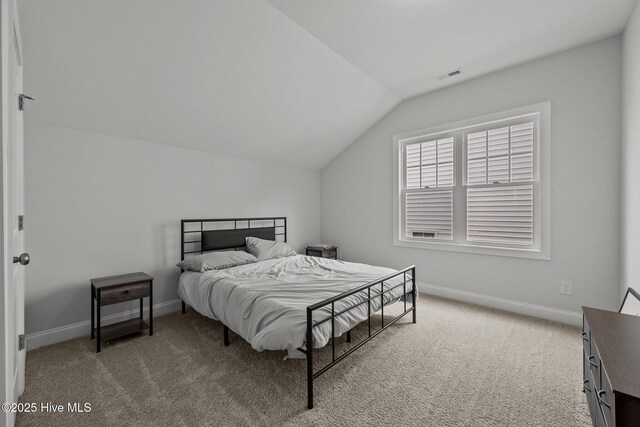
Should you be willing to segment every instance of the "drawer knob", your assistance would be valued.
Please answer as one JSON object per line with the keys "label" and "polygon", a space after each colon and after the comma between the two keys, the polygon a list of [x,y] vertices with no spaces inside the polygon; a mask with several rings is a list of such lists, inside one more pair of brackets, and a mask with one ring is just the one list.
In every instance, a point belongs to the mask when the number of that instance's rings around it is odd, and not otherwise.
{"label": "drawer knob", "polygon": [[127,294],[130,292],[127,288],[127,290],[123,290],[125,291],[122,293]]}
{"label": "drawer knob", "polygon": [[588,358],[588,361],[590,365],[596,368],[598,368],[598,366],[594,361],[593,363],[593,359],[596,357],[592,355],[591,354]]}
{"label": "drawer knob", "polygon": [[582,332],[581,335],[583,339],[583,340],[587,341],[589,340],[587,336],[587,332]]}
{"label": "drawer knob", "polygon": [[587,388],[587,384],[589,383],[589,380],[585,380],[583,384],[583,386],[587,391],[591,392],[591,390],[588,386]]}
{"label": "drawer knob", "polygon": [[601,390],[597,392],[598,401],[603,405],[610,409],[611,408],[610,404],[606,402],[602,399],[602,395],[605,394],[606,394],[606,390]]}

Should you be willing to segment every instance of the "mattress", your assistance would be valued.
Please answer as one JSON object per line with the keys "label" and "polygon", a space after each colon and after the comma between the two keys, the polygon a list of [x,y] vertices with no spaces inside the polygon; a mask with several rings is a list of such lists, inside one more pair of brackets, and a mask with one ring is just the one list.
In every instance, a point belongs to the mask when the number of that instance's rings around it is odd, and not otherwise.
{"label": "mattress", "polygon": [[[185,272],[180,276],[178,293],[181,299],[202,315],[222,322],[248,342],[256,351],[271,350],[287,350],[290,357],[305,357],[297,348],[306,348],[306,307],[396,272],[388,268],[315,257],[298,255],[277,259],[267,260],[222,270],[215,270],[202,273]],[[335,318],[334,337],[340,336],[368,317],[367,302]],[[371,303],[371,312],[376,312],[384,305],[397,301],[405,295],[403,286],[398,286],[380,297],[374,298]],[[312,329],[314,348],[324,347],[331,338],[331,322],[327,321]],[[366,290],[335,302],[335,313],[367,300]],[[315,323],[331,315],[331,304],[314,312],[313,317]],[[384,289],[388,290],[403,281],[403,275],[384,282]],[[383,285],[377,285],[370,290],[371,296],[380,295]],[[406,293],[411,291],[411,283],[406,283]]]}

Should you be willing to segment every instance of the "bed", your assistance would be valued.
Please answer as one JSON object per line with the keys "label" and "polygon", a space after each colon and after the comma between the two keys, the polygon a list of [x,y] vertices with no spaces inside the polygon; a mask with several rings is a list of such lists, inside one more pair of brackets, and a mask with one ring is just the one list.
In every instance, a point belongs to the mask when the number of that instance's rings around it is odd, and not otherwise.
{"label": "bed", "polygon": [[[224,346],[229,345],[229,329],[243,338],[256,350],[286,350],[290,358],[307,358],[308,409],[314,408],[312,381],[401,318],[411,312],[416,323],[416,305],[415,266],[398,271],[386,268],[323,258],[295,255],[205,272],[183,271],[179,279],[178,294],[182,301],[184,314],[187,303],[200,314],[221,322],[224,330]],[[244,250],[246,237],[287,242],[286,217],[258,218],[188,219],[181,221],[181,259],[198,254],[224,250]],[[346,335],[347,342],[351,343],[351,329],[364,322],[369,323],[367,336],[340,354],[336,355],[336,338]],[[331,344],[331,361],[314,370],[314,350]],[[398,302],[402,312],[386,322],[384,314],[385,306]],[[380,329],[372,329],[372,315],[379,313],[382,323]]]}

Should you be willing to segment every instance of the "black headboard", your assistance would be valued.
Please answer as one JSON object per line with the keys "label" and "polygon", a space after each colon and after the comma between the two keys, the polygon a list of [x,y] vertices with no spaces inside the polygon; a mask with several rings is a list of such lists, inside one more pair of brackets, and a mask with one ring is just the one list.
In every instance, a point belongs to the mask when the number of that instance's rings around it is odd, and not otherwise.
{"label": "black headboard", "polygon": [[286,217],[260,217],[258,218],[233,218],[211,219],[186,219],[181,221],[181,261],[189,254],[200,254],[210,251],[229,249],[235,250],[245,248],[245,237],[255,237],[267,240],[279,240],[287,242],[287,230]]}

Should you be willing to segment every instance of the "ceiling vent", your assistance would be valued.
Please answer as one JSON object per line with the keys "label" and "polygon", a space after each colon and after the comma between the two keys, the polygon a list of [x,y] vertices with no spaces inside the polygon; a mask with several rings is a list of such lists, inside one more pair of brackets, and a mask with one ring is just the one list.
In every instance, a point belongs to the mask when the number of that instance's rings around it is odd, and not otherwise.
{"label": "ceiling vent", "polygon": [[453,77],[462,73],[462,70],[460,69],[456,69],[441,75],[436,76],[436,79],[439,80],[443,80],[448,78]]}

